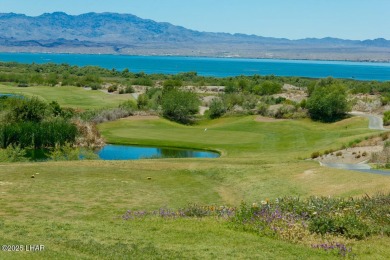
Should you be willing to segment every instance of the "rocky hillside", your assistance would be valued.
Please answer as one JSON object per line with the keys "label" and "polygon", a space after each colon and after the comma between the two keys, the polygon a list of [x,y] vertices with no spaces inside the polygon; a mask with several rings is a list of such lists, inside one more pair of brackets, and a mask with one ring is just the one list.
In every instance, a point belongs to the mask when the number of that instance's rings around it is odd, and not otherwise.
{"label": "rocky hillside", "polygon": [[332,38],[292,40],[240,34],[214,33],[194,31],[167,23],[161,23],[140,18],[130,14],[104,13],[90,13],[74,16],[59,12],[46,13],[36,17],[30,17],[25,15],[12,13],[0,14],[0,51],[5,52],[21,51],[28,52],[59,52],[82,53],[104,53],[158,55],[181,55],[204,56],[236,57],[278,58],[313,59],[352,60],[390,61],[390,41],[383,39],[361,41],[345,40]]}

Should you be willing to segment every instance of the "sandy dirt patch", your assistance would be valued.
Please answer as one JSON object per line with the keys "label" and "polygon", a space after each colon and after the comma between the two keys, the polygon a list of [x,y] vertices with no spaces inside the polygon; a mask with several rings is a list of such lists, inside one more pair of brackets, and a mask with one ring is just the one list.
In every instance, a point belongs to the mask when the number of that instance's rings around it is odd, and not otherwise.
{"label": "sandy dirt patch", "polygon": [[209,108],[205,106],[200,106],[199,109],[199,113],[200,115],[204,115],[205,113]]}
{"label": "sandy dirt patch", "polygon": [[324,163],[336,163],[353,164],[357,164],[367,162],[371,157],[372,153],[378,152],[382,151],[383,147],[382,145],[377,145],[375,146],[369,146],[355,147],[337,151],[327,155],[324,155],[316,159],[317,160]]}
{"label": "sandy dirt patch", "polygon": [[257,116],[255,119],[256,122],[279,122],[286,121],[289,119],[278,119],[267,117],[261,116]]}
{"label": "sandy dirt patch", "polygon": [[120,119],[123,120],[129,120],[133,121],[142,120],[155,120],[159,119],[159,117],[154,115],[134,115],[136,116],[131,116],[124,118]]}

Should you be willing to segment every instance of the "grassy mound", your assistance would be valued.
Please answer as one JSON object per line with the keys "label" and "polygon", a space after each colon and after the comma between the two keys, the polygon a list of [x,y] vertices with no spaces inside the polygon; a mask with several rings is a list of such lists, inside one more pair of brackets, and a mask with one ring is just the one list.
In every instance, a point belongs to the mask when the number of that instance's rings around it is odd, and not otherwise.
{"label": "grassy mound", "polygon": [[[390,185],[389,177],[320,167],[316,162],[299,159],[307,157],[314,151],[338,147],[352,140],[371,134],[364,119],[354,118],[331,124],[313,123],[309,121],[256,122],[253,117],[224,118],[194,126],[183,126],[161,119],[122,120],[100,124],[100,129],[108,141],[115,143],[127,143],[147,145],[158,145],[218,150],[222,152],[222,157],[218,159],[162,159],[134,161],[96,161],[54,162],[0,164],[0,206],[1,210],[0,237],[1,244],[45,244],[45,251],[32,254],[28,252],[0,252],[0,258],[18,259],[23,258],[96,258],[109,259],[121,257],[150,258],[308,258],[339,257],[337,251],[326,251],[272,237],[262,237],[257,233],[234,228],[216,217],[172,219],[150,218],[125,221],[121,217],[128,209],[153,211],[162,207],[182,208],[191,203],[202,205],[224,205],[228,207],[238,207],[242,201],[253,202],[287,196],[355,196],[386,191]],[[388,248],[389,238],[376,236],[353,243],[353,252],[360,257],[383,258],[390,257]]]}

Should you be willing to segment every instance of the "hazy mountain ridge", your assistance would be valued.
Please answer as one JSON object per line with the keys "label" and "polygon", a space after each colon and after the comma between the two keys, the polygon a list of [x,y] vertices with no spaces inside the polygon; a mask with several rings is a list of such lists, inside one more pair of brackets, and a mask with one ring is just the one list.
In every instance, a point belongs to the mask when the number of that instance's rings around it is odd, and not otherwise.
{"label": "hazy mountain ridge", "polygon": [[366,40],[362,41],[337,39],[329,37],[321,39],[311,38],[295,40],[239,34],[201,32],[166,23],[162,23],[140,18],[130,14],[104,13],[88,13],[75,16],[60,12],[46,13],[36,17],[32,17],[21,14],[7,13],[0,13],[0,51],[11,52],[15,51],[34,52],[104,53],[110,53],[140,55],[180,55],[203,56],[222,56],[264,58],[279,58],[355,60],[390,61],[390,41],[385,39]]}

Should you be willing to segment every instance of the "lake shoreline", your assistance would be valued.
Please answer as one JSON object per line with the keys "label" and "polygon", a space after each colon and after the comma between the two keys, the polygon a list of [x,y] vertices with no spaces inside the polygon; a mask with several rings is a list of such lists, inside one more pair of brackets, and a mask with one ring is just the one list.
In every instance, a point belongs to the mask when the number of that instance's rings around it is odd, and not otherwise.
{"label": "lake shoreline", "polygon": [[390,60],[364,59],[324,59],[312,58],[314,59],[306,58],[302,58],[300,59],[284,57],[285,58],[267,57],[259,57],[247,56],[229,55],[225,56],[217,55],[187,55],[165,54],[134,54],[112,53],[105,53],[71,52],[46,52],[24,51],[20,52],[16,51],[8,51],[0,50],[0,55],[5,54],[26,54],[47,55],[45,54],[54,55],[94,55],[99,56],[103,55],[112,56],[137,57],[162,57],[185,58],[194,58],[217,59],[234,59],[238,60],[242,59],[249,60],[258,60],[281,61],[297,61],[330,62],[342,62],[361,63],[386,64],[390,64]]}
{"label": "lake shoreline", "polygon": [[180,73],[195,72],[200,76],[222,78],[226,77],[264,75],[287,77],[318,78],[325,78],[330,76],[336,78],[369,81],[390,81],[390,63],[314,60],[302,60],[241,58],[182,56],[146,56],[124,55],[102,54],[68,54],[46,53],[0,53],[0,61],[5,62],[15,62],[23,64],[45,64],[49,63],[62,64],[68,64],[74,66],[96,66],[108,69],[113,69],[120,71],[127,69],[134,73],[175,75]]}

